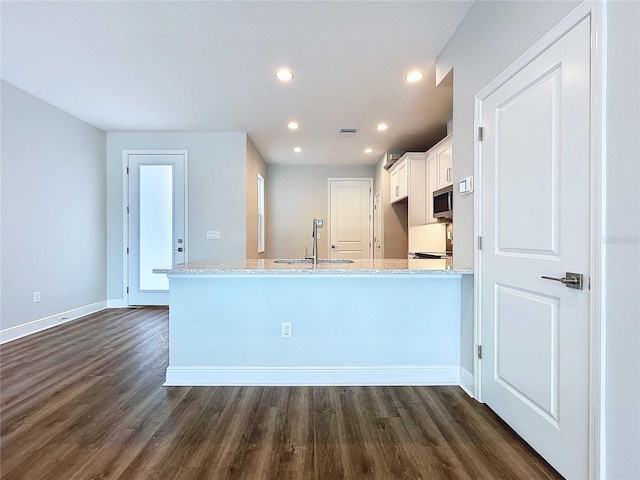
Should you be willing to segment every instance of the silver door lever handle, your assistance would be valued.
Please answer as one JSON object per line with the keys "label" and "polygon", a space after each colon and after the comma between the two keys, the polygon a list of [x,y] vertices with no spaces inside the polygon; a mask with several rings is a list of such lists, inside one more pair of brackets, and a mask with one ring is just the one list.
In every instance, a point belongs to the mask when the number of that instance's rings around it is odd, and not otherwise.
{"label": "silver door lever handle", "polygon": [[571,288],[582,290],[583,288],[583,274],[568,272],[566,272],[566,277],[558,278],[546,276],[541,276],[542,279],[554,280],[560,282],[566,286],[566,287]]}

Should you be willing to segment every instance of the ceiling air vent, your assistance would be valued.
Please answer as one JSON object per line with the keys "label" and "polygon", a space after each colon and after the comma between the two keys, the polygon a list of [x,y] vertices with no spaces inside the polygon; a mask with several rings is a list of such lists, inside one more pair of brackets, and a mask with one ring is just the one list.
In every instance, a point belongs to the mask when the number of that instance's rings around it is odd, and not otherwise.
{"label": "ceiling air vent", "polygon": [[357,134],[358,130],[357,128],[341,128],[339,131],[339,135],[342,136],[352,136]]}

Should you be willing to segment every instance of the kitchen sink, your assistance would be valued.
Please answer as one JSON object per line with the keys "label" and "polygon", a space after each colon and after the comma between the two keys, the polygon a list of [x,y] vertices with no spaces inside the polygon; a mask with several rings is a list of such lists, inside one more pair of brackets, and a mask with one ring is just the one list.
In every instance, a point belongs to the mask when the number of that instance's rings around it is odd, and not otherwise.
{"label": "kitchen sink", "polygon": [[280,259],[278,260],[274,260],[273,264],[274,263],[279,264],[304,264],[311,263],[311,260],[303,259]]}
{"label": "kitchen sink", "polygon": [[[309,259],[280,259],[275,261],[272,263],[281,264],[311,264],[313,260]],[[322,259],[318,260],[318,264],[347,264],[354,263],[354,261],[349,259]]]}

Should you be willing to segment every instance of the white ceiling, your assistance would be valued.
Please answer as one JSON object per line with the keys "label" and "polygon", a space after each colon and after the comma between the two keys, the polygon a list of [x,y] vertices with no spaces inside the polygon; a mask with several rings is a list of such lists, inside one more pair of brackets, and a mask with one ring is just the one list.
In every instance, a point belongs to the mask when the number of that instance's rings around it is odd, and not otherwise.
{"label": "white ceiling", "polygon": [[[2,79],[106,131],[192,131],[247,132],[268,164],[372,164],[388,149],[426,149],[443,136],[445,123],[452,115],[452,88],[435,86],[434,61],[472,4],[468,1],[370,2],[340,1],[259,2],[253,1],[214,2],[2,2]],[[295,77],[289,84],[281,84],[273,75],[280,66],[291,67]],[[425,71],[425,79],[415,85],[404,82],[404,75],[413,68]],[[336,135],[341,127],[360,128],[356,137],[344,138]],[[374,129],[379,122],[387,122],[390,128],[382,134]],[[287,130],[289,120],[299,121],[299,131]],[[297,154],[291,149],[299,144],[304,152]],[[364,147],[373,147],[373,154],[363,154]]]}

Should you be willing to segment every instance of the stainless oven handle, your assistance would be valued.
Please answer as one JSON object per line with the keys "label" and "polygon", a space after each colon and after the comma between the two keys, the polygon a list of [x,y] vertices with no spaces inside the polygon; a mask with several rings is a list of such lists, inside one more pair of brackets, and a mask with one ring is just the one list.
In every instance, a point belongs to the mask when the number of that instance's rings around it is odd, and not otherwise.
{"label": "stainless oven handle", "polygon": [[450,192],[447,194],[448,206],[448,210],[451,211],[452,211],[452,192]]}

